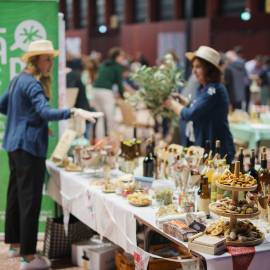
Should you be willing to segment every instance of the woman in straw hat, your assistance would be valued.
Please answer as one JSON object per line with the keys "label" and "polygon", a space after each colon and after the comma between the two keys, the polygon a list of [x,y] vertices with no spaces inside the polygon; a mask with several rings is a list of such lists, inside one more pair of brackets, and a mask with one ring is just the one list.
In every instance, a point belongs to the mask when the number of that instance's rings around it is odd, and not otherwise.
{"label": "woman in straw hat", "polygon": [[180,104],[171,98],[165,102],[165,106],[175,112],[183,120],[187,122],[186,134],[188,135],[190,140],[196,145],[204,147],[205,141],[209,140],[213,143],[217,140],[221,141],[221,155],[227,155],[227,161],[230,162],[234,159],[235,150],[232,136],[230,132],[227,116],[228,116],[229,100],[226,88],[221,82],[221,72],[219,64],[220,60],[220,54],[215,50],[206,46],[201,46],[197,51],[186,53],[186,57],[192,62],[192,70],[200,85],[197,91],[196,98],[189,104],[184,103]]}
{"label": "woman in straw hat", "polygon": [[51,42],[47,40],[39,40],[31,43],[27,52],[23,55],[22,59],[26,62],[26,68],[10,82],[8,91],[0,98],[0,112],[7,116],[6,128],[4,136],[3,147],[8,153],[10,172],[9,184],[7,198],[5,233],[5,241],[10,244],[9,257],[15,257],[21,255],[21,270],[33,269],[45,269],[51,265],[46,258],[35,255],[36,251],[38,224],[42,194],[42,189],[45,172],[45,161],[48,143],[48,121],[67,119],[74,114],[88,119],[94,122],[93,114],[84,111],[80,109],[51,109],[48,102],[51,96],[51,72],[53,64],[53,58],[58,55],[58,51],[54,50]]}

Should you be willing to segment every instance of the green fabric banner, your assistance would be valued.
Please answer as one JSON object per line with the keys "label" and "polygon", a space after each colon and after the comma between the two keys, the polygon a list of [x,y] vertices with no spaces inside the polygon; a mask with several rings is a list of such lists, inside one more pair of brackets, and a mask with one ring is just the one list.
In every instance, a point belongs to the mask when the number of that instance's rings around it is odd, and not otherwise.
{"label": "green fabric banner", "polygon": [[[30,42],[39,39],[48,39],[52,41],[55,48],[58,48],[58,0],[34,0],[30,1],[22,0],[0,0],[0,9],[1,13],[0,18],[0,96],[7,90],[10,80],[21,71],[24,65],[20,57],[27,49]],[[0,146],[0,232],[4,232],[4,224],[7,184],[8,186],[9,169],[7,159],[7,155]],[[45,218],[52,215],[53,203],[50,199],[44,196],[42,210],[40,218],[40,230],[43,231]],[[58,60],[56,59],[54,64],[53,77],[53,91],[52,106],[57,108],[58,100],[57,88],[58,76]],[[58,127],[57,122],[50,123],[50,129],[53,135],[50,137],[49,152],[49,156],[58,140]],[[2,145],[5,125],[5,116],[0,114],[0,145]]]}

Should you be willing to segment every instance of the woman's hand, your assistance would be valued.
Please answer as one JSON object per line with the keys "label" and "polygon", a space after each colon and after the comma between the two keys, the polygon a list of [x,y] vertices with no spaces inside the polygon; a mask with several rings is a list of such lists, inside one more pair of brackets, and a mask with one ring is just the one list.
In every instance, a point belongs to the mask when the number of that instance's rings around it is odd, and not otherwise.
{"label": "woman's hand", "polygon": [[190,101],[189,98],[186,97],[178,93],[172,93],[171,96],[181,104],[181,105],[186,106],[188,105]]}
{"label": "woman's hand", "polygon": [[164,105],[166,108],[171,110],[175,112],[175,114],[180,115],[181,112],[184,107],[184,106],[179,103],[172,98],[170,96],[164,103]]}
{"label": "woman's hand", "polygon": [[95,123],[97,117],[98,118],[102,117],[105,115],[101,112],[90,112],[82,109],[76,108],[72,108],[71,111],[72,115],[74,115],[74,117],[81,117],[81,118],[89,121]]}

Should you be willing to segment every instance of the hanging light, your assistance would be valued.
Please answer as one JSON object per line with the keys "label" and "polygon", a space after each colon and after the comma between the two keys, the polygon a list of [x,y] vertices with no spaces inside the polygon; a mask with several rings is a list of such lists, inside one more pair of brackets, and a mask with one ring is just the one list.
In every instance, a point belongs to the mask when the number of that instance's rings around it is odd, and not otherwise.
{"label": "hanging light", "polygon": [[249,8],[245,8],[245,10],[241,12],[240,16],[241,18],[241,20],[245,21],[249,21],[251,18],[251,13]]}
{"label": "hanging light", "polygon": [[105,25],[100,25],[98,29],[99,33],[102,33],[103,34],[107,32],[107,26]]}

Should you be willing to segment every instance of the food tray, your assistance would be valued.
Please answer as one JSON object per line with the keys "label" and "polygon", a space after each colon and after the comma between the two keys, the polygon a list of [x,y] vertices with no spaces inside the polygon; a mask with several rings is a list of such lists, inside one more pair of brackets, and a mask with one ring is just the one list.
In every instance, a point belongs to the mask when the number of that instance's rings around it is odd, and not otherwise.
{"label": "food tray", "polygon": [[224,190],[233,191],[252,191],[257,189],[257,185],[252,186],[248,187],[238,187],[226,185],[221,184],[218,182],[216,182],[216,186]]}
{"label": "food tray", "polygon": [[260,213],[259,209],[257,212],[250,214],[243,214],[229,213],[219,210],[216,206],[215,208],[216,203],[211,203],[209,206],[210,211],[220,216],[227,217],[229,217],[234,216],[235,218],[246,219],[252,218],[258,216]]}
{"label": "food tray", "polygon": [[101,190],[105,193],[115,193],[115,189],[103,189]]}
{"label": "food tray", "polygon": [[265,234],[261,233],[261,238],[259,238],[253,241],[240,242],[238,241],[227,241],[226,239],[226,245],[229,246],[241,247],[250,246],[255,246],[261,244],[264,240],[264,235]]}
{"label": "food tray", "polygon": [[151,205],[152,201],[151,200],[146,204],[138,204],[133,202],[129,200],[128,201],[129,203],[134,206],[139,207],[146,207],[150,205]]}

